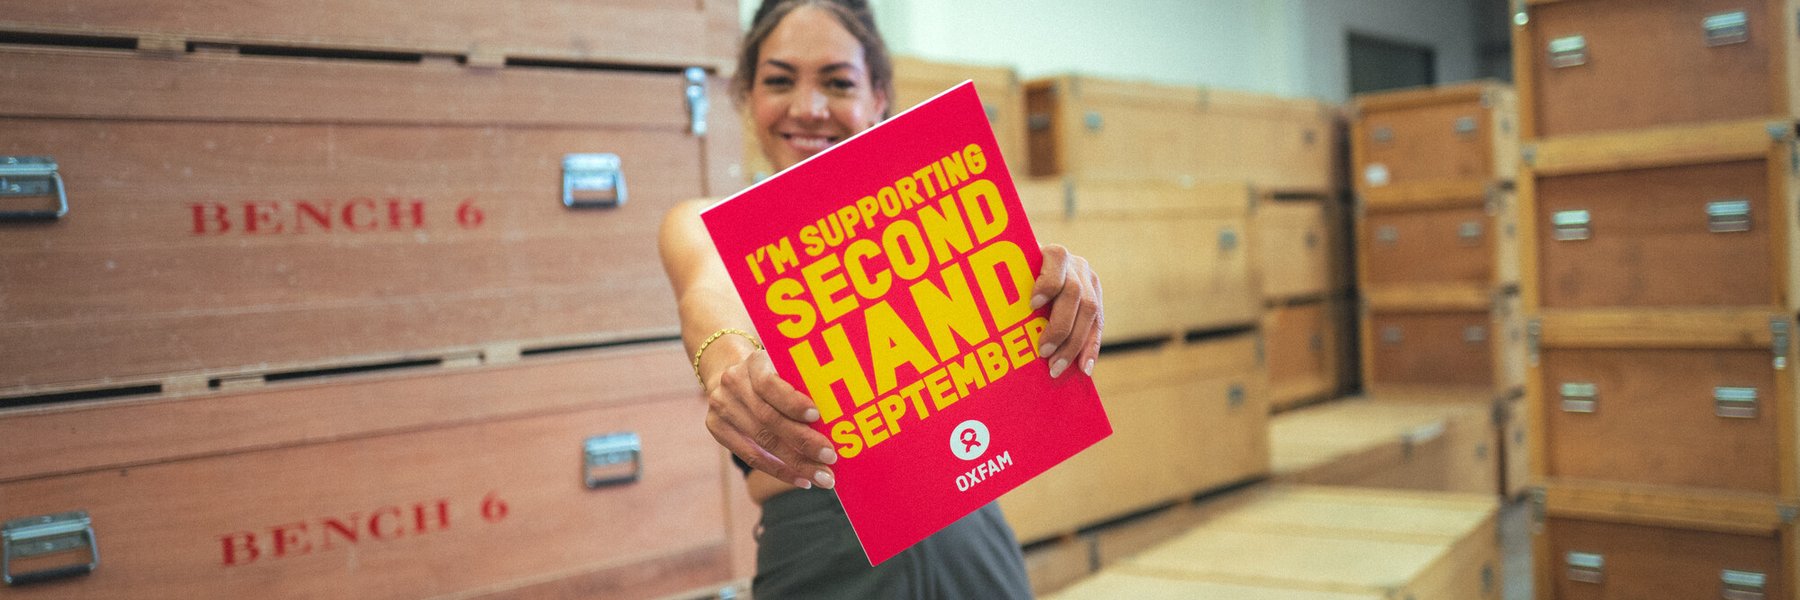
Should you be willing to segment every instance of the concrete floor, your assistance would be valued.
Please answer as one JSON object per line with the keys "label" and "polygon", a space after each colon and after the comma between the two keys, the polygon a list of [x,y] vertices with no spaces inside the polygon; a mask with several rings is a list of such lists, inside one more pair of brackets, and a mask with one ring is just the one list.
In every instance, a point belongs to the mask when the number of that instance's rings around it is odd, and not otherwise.
{"label": "concrete floor", "polygon": [[1528,502],[1516,501],[1502,507],[1499,520],[1501,543],[1503,555],[1503,600],[1531,600],[1533,588],[1529,507]]}

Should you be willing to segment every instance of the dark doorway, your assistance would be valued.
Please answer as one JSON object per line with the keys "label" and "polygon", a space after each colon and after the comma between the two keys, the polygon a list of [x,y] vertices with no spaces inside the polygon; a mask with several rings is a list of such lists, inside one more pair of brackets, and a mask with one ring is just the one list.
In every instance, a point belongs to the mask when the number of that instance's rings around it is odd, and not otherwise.
{"label": "dark doorway", "polygon": [[1348,35],[1348,54],[1350,69],[1350,95],[1435,84],[1437,80],[1435,70],[1435,51],[1427,46],[1353,33]]}

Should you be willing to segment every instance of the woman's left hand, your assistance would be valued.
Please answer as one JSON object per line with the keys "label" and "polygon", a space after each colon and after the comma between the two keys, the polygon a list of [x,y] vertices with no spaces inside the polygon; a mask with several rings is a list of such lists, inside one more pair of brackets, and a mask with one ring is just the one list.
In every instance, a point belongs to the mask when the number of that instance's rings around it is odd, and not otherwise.
{"label": "woman's left hand", "polygon": [[1043,267],[1034,285],[1031,306],[1035,309],[1047,304],[1051,306],[1048,325],[1040,340],[1039,355],[1048,359],[1050,376],[1059,378],[1070,365],[1079,365],[1083,372],[1091,376],[1099,351],[1104,320],[1101,287],[1098,277],[1086,259],[1071,253],[1060,244],[1042,245]]}

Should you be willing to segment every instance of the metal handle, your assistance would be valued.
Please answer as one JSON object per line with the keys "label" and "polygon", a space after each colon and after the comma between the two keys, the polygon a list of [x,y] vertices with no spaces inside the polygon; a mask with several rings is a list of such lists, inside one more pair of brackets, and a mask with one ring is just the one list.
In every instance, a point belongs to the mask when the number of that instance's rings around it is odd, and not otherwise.
{"label": "metal handle", "polygon": [[1086,128],[1092,131],[1100,131],[1103,127],[1104,119],[1100,113],[1096,111],[1085,112],[1084,121]]}
{"label": "metal handle", "polygon": [[1221,251],[1230,251],[1235,249],[1238,244],[1238,236],[1234,229],[1226,228],[1220,230],[1218,244]]}
{"label": "metal handle", "polygon": [[1477,220],[1462,222],[1458,228],[1458,237],[1465,242],[1477,242],[1482,238],[1484,230],[1483,224]]}
{"label": "metal handle", "polygon": [[690,117],[690,132],[693,136],[702,137],[706,135],[708,127],[707,122],[707,114],[709,110],[709,102],[706,92],[706,73],[704,69],[699,67],[688,67],[684,73],[687,83],[685,90],[685,95]]}
{"label": "metal handle", "polygon": [[1604,556],[1600,554],[1579,552],[1568,552],[1565,557],[1567,568],[1567,575],[1570,580],[1584,583],[1599,584],[1604,582]]}
{"label": "metal handle", "polygon": [[1732,199],[1709,202],[1706,206],[1706,212],[1709,231],[1713,233],[1723,233],[1746,232],[1751,231],[1751,209],[1750,202],[1746,199]]}
{"label": "metal handle", "polygon": [[1397,325],[1389,325],[1383,327],[1381,333],[1381,341],[1386,344],[1391,345],[1396,345],[1401,343],[1404,338],[1403,329]]}
{"label": "metal handle", "polygon": [[1764,600],[1767,578],[1764,573],[1732,570],[1727,569],[1721,572],[1722,585],[1721,600]]}
{"label": "metal handle", "polygon": [[1580,35],[1574,35],[1551,40],[1548,45],[1549,63],[1552,68],[1569,68],[1588,64],[1588,51],[1585,37]]}
{"label": "metal handle", "polygon": [[1554,213],[1551,218],[1552,224],[1552,238],[1557,241],[1575,241],[1591,239],[1591,216],[1588,210],[1567,210]]}
{"label": "metal handle", "polygon": [[1246,398],[1246,391],[1243,385],[1239,384],[1232,384],[1227,391],[1227,395],[1228,407],[1235,409],[1244,405]]}
{"label": "metal handle", "polygon": [[[37,516],[9,521],[0,527],[0,580],[10,586],[60,579],[88,574],[95,570],[99,563],[98,547],[91,520],[85,510],[63,513]],[[85,563],[76,563],[16,574],[12,572],[12,564],[15,558],[21,559],[83,551],[87,551],[88,559]]]}
{"label": "metal handle", "polygon": [[1755,419],[1758,415],[1758,392],[1756,388],[1744,387],[1714,387],[1715,415],[1724,418]]}
{"label": "metal handle", "polygon": [[1748,14],[1744,11],[1740,10],[1710,15],[1703,20],[1703,27],[1705,34],[1705,42],[1708,47],[1714,47],[1744,43],[1748,41]]}
{"label": "metal handle", "polygon": [[28,211],[0,211],[0,221],[39,221],[60,219],[68,213],[68,203],[64,182],[58,171],[58,165],[52,156],[5,156],[0,158],[0,198],[48,196],[54,194],[59,201],[56,210]]}
{"label": "metal handle", "polygon": [[1481,325],[1473,325],[1465,327],[1463,337],[1465,343],[1475,344],[1484,342],[1488,339],[1486,327]]}
{"label": "metal handle", "polygon": [[1371,129],[1371,137],[1373,142],[1377,144],[1385,144],[1394,140],[1394,134],[1392,128],[1388,126],[1379,126]]}
{"label": "metal handle", "polygon": [[[642,474],[642,455],[640,438],[635,432],[619,432],[588,438],[584,443],[584,458],[582,475],[585,485],[590,489],[627,484],[638,481]],[[620,467],[629,463],[629,468]]]}
{"label": "metal handle", "polygon": [[1460,137],[1472,137],[1478,130],[1478,120],[1473,116],[1463,116],[1456,119],[1453,124],[1453,131]]}
{"label": "metal handle", "polygon": [[567,154],[563,161],[563,204],[569,208],[610,208],[625,204],[628,197],[625,180],[618,155],[609,153],[593,153],[589,154]]}
{"label": "metal handle", "polygon": [[1558,387],[1562,398],[1562,411],[1573,413],[1595,413],[1597,408],[1597,386],[1592,383],[1565,382]]}
{"label": "metal handle", "polygon": [[1392,245],[1398,243],[1399,233],[1397,227],[1390,225],[1382,225],[1377,227],[1375,234],[1376,242],[1386,245]]}

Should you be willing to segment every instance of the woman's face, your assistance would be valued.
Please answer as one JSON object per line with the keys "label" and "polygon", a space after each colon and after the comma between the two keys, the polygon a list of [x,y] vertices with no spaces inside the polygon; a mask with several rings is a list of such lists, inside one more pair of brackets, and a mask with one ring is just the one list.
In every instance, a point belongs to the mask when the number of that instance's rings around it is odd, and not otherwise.
{"label": "woman's face", "polygon": [[783,170],[874,124],[886,108],[886,97],[872,88],[861,44],[830,14],[812,7],[800,7],[785,17],[762,43],[749,96],[749,106],[757,140],[774,169]]}

